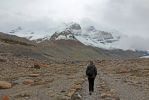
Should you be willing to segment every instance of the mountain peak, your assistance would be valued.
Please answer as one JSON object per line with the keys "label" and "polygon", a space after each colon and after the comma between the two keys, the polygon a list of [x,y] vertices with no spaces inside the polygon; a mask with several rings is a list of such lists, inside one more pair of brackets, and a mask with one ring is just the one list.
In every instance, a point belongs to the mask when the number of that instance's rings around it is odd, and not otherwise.
{"label": "mountain peak", "polygon": [[73,23],[70,23],[66,24],[66,29],[65,27],[64,31],[59,32],[55,32],[51,37],[50,40],[77,40],[75,36],[75,35],[80,34],[81,34],[81,28],[80,24],[72,22]]}
{"label": "mountain peak", "polygon": [[75,30],[81,30],[81,28],[80,24],[72,22],[72,23],[66,25],[67,30],[68,29]]}
{"label": "mountain peak", "polygon": [[20,26],[17,27],[17,28],[10,31],[9,33],[15,33],[20,31],[24,29]]}
{"label": "mountain peak", "polygon": [[72,32],[68,30],[67,30],[60,32],[61,33],[56,32],[51,36],[50,40],[77,40]]}
{"label": "mountain peak", "polygon": [[108,49],[112,47],[113,48],[115,47],[112,45],[115,41],[119,41],[121,39],[121,35],[115,35],[115,32],[109,32],[104,30],[104,31],[99,29],[95,26],[91,25],[87,27],[82,27],[80,24],[73,22],[69,23],[62,24],[62,26],[57,27],[55,30],[51,32],[53,34],[50,34],[50,32],[45,31],[44,34],[38,33],[39,32],[30,31],[21,27],[17,27],[16,29],[12,30],[12,32],[8,34],[18,35],[16,36],[24,37],[30,40],[34,40],[38,43],[48,40],[56,41],[57,40],[69,40],[78,41],[86,45],[94,46],[95,47],[104,48]]}
{"label": "mountain peak", "polygon": [[97,31],[94,26],[89,26],[86,30],[90,32],[96,32]]}

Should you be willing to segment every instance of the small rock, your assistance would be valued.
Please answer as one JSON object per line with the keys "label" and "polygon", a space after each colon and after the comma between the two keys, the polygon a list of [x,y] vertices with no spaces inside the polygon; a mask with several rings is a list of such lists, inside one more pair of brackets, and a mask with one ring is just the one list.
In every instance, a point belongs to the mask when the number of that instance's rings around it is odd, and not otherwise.
{"label": "small rock", "polygon": [[42,67],[38,64],[36,62],[34,65],[34,68],[39,69]]}
{"label": "small rock", "polygon": [[55,95],[56,94],[52,91],[50,91],[49,94],[50,97],[54,97]]}
{"label": "small rock", "polygon": [[74,79],[76,77],[72,76],[68,76],[68,79]]}
{"label": "small rock", "polygon": [[117,73],[128,73],[130,71],[127,69],[122,69]]}
{"label": "small rock", "polygon": [[101,93],[101,97],[103,98],[110,97],[113,95],[109,93]]}
{"label": "small rock", "polygon": [[97,88],[100,88],[100,86],[97,86]]}
{"label": "small rock", "polygon": [[80,85],[76,85],[75,88],[77,90],[79,90],[83,87]]}
{"label": "small rock", "polygon": [[7,60],[5,59],[0,58],[0,62],[7,62]]}
{"label": "small rock", "polygon": [[37,77],[41,75],[37,74],[31,74],[28,76],[33,77]]}
{"label": "small rock", "polygon": [[101,93],[101,97],[104,98],[106,98],[107,94],[106,96],[106,93]]}
{"label": "small rock", "polygon": [[41,67],[48,67],[50,65],[46,64],[40,64]]}
{"label": "small rock", "polygon": [[27,68],[32,68],[31,64],[30,66],[29,64]]}
{"label": "small rock", "polygon": [[117,91],[115,89],[111,89],[110,92],[115,93]]}
{"label": "small rock", "polygon": [[42,67],[48,67],[50,65],[46,64],[36,63],[34,63],[34,68],[39,69]]}
{"label": "small rock", "polygon": [[132,81],[132,83],[137,84],[141,84],[141,82],[135,81],[136,80]]}
{"label": "small rock", "polygon": [[111,100],[119,100],[121,99],[117,96],[116,96]]}
{"label": "small rock", "polygon": [[82,100],[82,97],[78,92],[76,93],[72,96],[71,100]]}
{"label": "small rock", "polygon": [[22,83],[26,85],[30,85],[34,84],[34,80],[27,79],[29,80],[26,80]]}
{"label": "small rock", "polygon": [[47,82],[51,83],[56,79],[52,78],[47,81]]}
{"label": "small rock", "polygon": [[28,98],[30,95],[27,93],[23,93],[18,96]]}
{"label": "small rock", "polygon": [[60,92],[63,93],[67,91],[63,90]]}
{"label": "small rock", "polygon": [[4,81],[0,81],[0,89],[8,89],[12,87],[12,84],[8,82]]}
{"label": "small rock", "polygon": [[2,96],[0,99],[1,100],[1,99],[4,100],[9,100],[9,96]]}
{"label": "small rock", "polygon": [[71,100],[71,98],[67,96],[63,96],[63,97],[59,99],[61,100]]}
{"label": "small rock", "polygon": [[68,97],[72,97],[75,92],[76,91],[70,91],[67,95]]}

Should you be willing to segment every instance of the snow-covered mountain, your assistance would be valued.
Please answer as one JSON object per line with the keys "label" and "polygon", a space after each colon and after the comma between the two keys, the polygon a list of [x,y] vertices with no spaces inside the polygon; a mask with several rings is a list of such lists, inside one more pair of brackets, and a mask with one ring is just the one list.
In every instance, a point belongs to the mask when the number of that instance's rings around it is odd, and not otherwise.
{"label": "snow-covered mountain", "polygon": [[67,40],[72,40],[79,41],[84,44],[96,47],[108,49],[112,48],[116,48],[114,47],[114,43],[120,40],[122,36],[122,35],[117,32],[109,32],[102,30],[96,28],[95,26],[81,27],[81,25],[77,23],[71,22],[73,23],[65,24],[57,29],[56,29],[54,33],[46,32],[41,33],[39,34],[33,31],[31,31],[24,29],[21,27],[20,26],[15,29],[12,30],[8,33],[11,34],[16,35],[20,37],[24,37],[30,40],[36,40],[38,43],[47,40],[62,40],[60,39]]}
{"label": "snow-covered mountain", "polygon": [[63,40],[61,39],[66,40],[77,40],[72,32],[68,30],[67,30],[60,32],[61,33],[56,32],[51,36],[50,40]]}
{"label": "snow-covered mountain", "polygon": [[76,38],[86,45],[89,45],[102,48],[107,48],[107,49],[112,47],[112,44],[117,41],[119,41],[120,37],[121,37],[120,34],[117,34],[104,31],[98,30],[93,26],[91,26],[89,27],[84,30],[83,30],[82,34],[76,36]]}
{"label": "snow-covered mountain", "polygon": [[69,40],[77,40],[83,43],[83,44],[92,46],[102,48],[111,49],[109,48],[114,48],[113,45],[114,42],[119,41],[121,37],[120,34],[116,33],[109,32],[103,31],[97,29],[93,26],[91,26],[84,28],[80,28],[82,27],[78,24],[76,23],[72,23],[68,25],[67,26],[64,30],[65,31],[59,32],[54,33],[51,37],[52,40],[58,40],[62,39]]}
{"label": "snow-covered mountain", "polygon": [[49,35],[49,33],[47,32],[40,31],[42,32],[38,31],[39,32],[35,31],[29,30],[20,26],[18,26],[18,27],[13,29],[8,32],[4,32],[12,35],[20,36],[18,37],[24,37],[30,40],[34,40],[41,39],[42,37],[42,39],[46,38],[46,40]]}

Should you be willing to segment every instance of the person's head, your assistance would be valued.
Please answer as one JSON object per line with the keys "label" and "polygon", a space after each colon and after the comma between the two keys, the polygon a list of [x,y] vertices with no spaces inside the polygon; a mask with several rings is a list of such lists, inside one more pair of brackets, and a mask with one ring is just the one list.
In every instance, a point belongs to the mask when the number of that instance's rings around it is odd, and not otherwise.
{"label": "person's head", "polygon": [[93,61],[90,61],[90,65],[93,65],[94,64]]}

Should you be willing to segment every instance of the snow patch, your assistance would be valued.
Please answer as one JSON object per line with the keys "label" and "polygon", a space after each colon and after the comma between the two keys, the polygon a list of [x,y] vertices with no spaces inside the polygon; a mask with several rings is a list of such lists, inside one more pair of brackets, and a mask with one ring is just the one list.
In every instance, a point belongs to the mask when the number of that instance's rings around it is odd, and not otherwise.
{"label": "snow patch", "polygon": [[149,56],[141,56],[143,57],[139,57],[142,58],[149,58]]}

